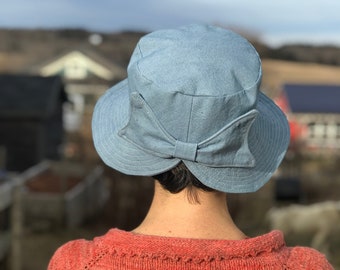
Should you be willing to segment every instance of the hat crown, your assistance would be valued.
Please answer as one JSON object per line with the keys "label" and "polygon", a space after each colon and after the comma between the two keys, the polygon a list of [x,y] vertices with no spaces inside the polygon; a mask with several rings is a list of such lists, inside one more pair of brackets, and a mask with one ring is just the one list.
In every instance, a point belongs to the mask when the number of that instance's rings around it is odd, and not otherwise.
{"label": "hat crown", "polygon": [[233,32],[217,27],[206,25],[191,25],[177,29],[156,31],[143,37],[138,43],[131,58],[128,68],[128,79],[131,92],[137,92],[144,98],[166,130],[177,139],[188,142],[198,142],[208,137],[239,116],[253,109],[256,105],[257,93],[261,78],[261,63],[257,52],[247,40]]}
{"label": "hat crown", "polygon": [[154,175],[170,170],[183,160],[187,168],[204,184],[219,191],[243,193],[255,191],[268,181],[282,160],[289,144],[289,127],[285,115],[269,98],[259,91],[261,76],[261,64],[257,52],[247,40],[232,32],[218,27],[201,25],[191,25],[177,29],[156,31],[142,38],[137,45],[128,67],[128,77],[108,90],[96,104],[92,121],[93,140],[98,153],[106,164],[126,174],[139,175]]}
{"label": "hat crown", "polygon": [[244,38],[234,32],[221,28],[208,25],[198,25],[195,24],[177,29],[165,30],[156,31],[143,37],[138,43],[133,53],[128,67],[129,77],[137,72],[151,83],[156,84],[162,88],[158,91],[180,92],[190,95],[219,96],[230,95],[252,87],[257,84],[261,76],[261,63],[258,54],[251,44]]}

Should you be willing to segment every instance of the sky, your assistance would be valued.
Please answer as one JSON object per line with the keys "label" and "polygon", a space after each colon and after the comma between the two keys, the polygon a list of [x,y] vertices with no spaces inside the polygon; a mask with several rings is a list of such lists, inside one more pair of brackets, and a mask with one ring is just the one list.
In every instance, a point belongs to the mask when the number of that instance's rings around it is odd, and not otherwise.
{"label": "sky", "polygon": [[80,28],[96,32],[143,31],[149,32],[159,29],[175,27],[191,23],[210,23],[245,31],[257,37],[268,45],[275,47],[291,43],[300,43],[322,45],[335,45],[340,46],[340,0],[287,0],[283,1],[271,0],[9,0],[0,0],[0,28]]}

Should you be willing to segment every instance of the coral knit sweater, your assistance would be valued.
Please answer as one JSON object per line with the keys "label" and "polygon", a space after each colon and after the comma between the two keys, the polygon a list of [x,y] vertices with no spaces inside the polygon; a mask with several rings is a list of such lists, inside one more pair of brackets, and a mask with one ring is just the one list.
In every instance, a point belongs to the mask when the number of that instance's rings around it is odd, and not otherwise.
{"label": "coral knit sweater", "polygon": [[53,256],[49,264],[48,270],[83,270],[87,269],[100,270],[117,270],[121,269],[138,270],[148,269],[173,270],[188,269],[192,270],[205,269],[252,269],[256,270],[263,269],[269,270],[276,269],[291,269],[298,270],[302,269],[317,270],[333,269],[324,256],[315,250],[309,248],[299,247],[290,248],[286,246],[281,231],[274,231],[258,237],[241,240],[204,240],[141,235],[112,228],[108,233],[91,241],[81,240],[72,241],[60,247]]}

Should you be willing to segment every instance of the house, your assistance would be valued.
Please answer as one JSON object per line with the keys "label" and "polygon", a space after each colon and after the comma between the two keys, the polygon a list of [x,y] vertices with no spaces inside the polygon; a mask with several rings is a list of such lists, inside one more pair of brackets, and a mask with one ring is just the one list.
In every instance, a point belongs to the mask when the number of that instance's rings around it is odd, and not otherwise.
{"label": "house", "polygon": [[0,75],[0,147],[5,154],[5,169],[12,171],[22,171],[32,166],[45,159],[59,159],[61,154],[61,147],[63,139],[63,104],[67,99],[63,83],[60,77],[56,76],[43,77],[41,76],[19,75]]}
{"label": "house", "polygon": [[64,147],[65,157],[79,160],[87,159],[92,157],[97,158],[97,154],[92,146],[92,136],[90,126],[91,119],[94,105],[99,97],[109,88],[114,84],[126,77],[126,70],[119,64],[106,58],[97,50],[81,47],[83,48],[70,49],[45,61],[43,61],[27,70],[30,74],[37,74],[41,76],[60,76],[63,81],[69,102],[63,107],[64,121],[64,126],[66,134]]}
{"label": "house", "polygon": [[126,70],[120,65],[112,61],[107,59],[97,51],[87,48],[79,48],[65,51],[62,53],[27,69],[26,72],[43,76],[60,76],[63,80],[68,98],[70,102],[64,108],[64,125],[67,132],[78,132],[82,127],[85,115],[93,111],[93,107],[99,96],[111,86],[126,77]]}
{"label": "house", "polygon": [[73,102],[76,111],[82,113],[88,104],[92,110],[93,104],[102,93],[115,83],[126,77],[126,70],[120,65],[106,59],[96,51],[88,49],[77,49],[75,50],[69,50],[48,60],[41,63],[34,67],[30,68],[29,73],[37,74],[43,76],[61,76],[65,84],[65,90],[69,98]]}
{"label": "house", "polygon": [[[340,85],[314,84],[284,84],[282,94],[277,101],[279,105],[287,114],[292,123],[295,123],[295,129],[300,128],[301,134],[303,137],[306,147],[310,150],[316,150],[319,152],[323,150],[332,151],[340,151]],[[296,130],[292,130],[292,132],[296,132]],[[294,134],[296,138],[298,135]]]}

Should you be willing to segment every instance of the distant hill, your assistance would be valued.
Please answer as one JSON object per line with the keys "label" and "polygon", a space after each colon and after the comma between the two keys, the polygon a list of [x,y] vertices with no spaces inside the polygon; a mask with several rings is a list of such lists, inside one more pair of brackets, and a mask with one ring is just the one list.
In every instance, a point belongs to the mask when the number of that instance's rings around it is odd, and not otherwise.
{"label": "distant hill", "polygon": [[270,49],[264,53],[264,57],[268,58],[300,62],[316,63],[323,64],[327,65],[340,66],[340,47],[330,46],[322,46],[300,45],[289,45],[283,46],[277,49]]}
{"label": "distant hill", "polygon": [[[97,33],[102,37],[102,42],[98,45],[94,45],[89,42],[89,37],[95,33],[79,29],[70,29],[48,30],[39,29],[35,30],[16,30],[0,29],[0,72],[15,72],[24,70],[31,65],[33,65],[59,55],[68,50],[73,50],[79,48],[88,48],[95,49],[110,61],[117,63],[125,67],[129,60],[131,54],[140,37],[147,33],[139,32],[103,33]],[[340,66],[340,47],[325,46],[295,45],[288,45],[277,48],[270,48],[253,37],[249,37],[263,59],[271,59],[323,64],[327,65]]]}
{"label": "distant hill", "polygon": [[133,50],[140,37],[146,33],[132,32],[128,32],[108,34],[100,33],[102,41],[99,45],[94,45],[88,41],[94,33],[83,30],[75,29],[51,30],[12,30],[0,29],[0,72],[10,72],[21,71],[32,65],[48,60],[64,53],[69,50],[82,49],[90,49],[98,51],[104,57],[108,60],[119,64],[126,67]]}

